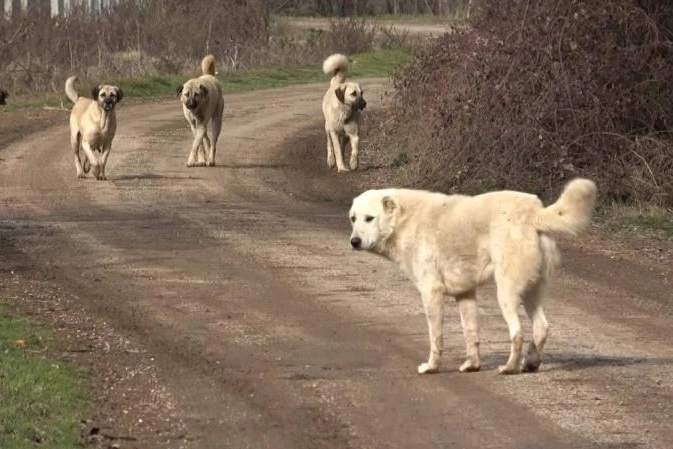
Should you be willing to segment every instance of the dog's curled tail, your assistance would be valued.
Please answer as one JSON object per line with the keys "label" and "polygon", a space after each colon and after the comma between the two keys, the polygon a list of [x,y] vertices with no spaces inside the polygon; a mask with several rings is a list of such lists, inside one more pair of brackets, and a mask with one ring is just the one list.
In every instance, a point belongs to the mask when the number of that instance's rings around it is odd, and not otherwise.
{"label": "dog's curled tail", "polygon": [[349,63],[348,59],[345,55],[336,53],[338,54],[333,54],[324,60],[323,65],[323,72],[328,75],[332,75],[331,85],[340,84],[344,82],[348,75],[349,67]]}
{"label": "dog's curled tail", "polygon": [[203,75],[209,75],[216,76],[215,65],[215,59],[212,54],[208,54],[202,59],[201,66]]}
{"label": "dog's curled tail", "polygon": [[65,92],[67,96],[73,103],[77,102],[79,95],[75,89],[74,86],[75,81],[77,81],[77,77],[75,76],[71,76],[66,80],[65,85]]}
{"label": "dog's curled tail", "polygon": [[558,200],[551,205],[539,211],[533,218],[533,224],[537,230],[543,233],[555,234],[576,235],[588,226],[597,196],[597,188],[594,182],[587,179],[578,178],[569,182],[565,187]]}

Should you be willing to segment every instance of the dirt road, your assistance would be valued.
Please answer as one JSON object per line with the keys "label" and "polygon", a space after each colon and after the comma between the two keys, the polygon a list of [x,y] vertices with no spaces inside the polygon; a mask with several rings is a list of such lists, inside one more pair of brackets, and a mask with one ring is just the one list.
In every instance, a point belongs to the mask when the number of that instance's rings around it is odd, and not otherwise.
{"label": "dirt road", "polygon": [[[118,132],[110,158],[107,182],[76,179],[65,122],[15,141],[0,150],[0,264],[9,287],[13,279],[47,279],[50,286],[123,339],[135,361],[96,351],[93,357],[118,364],[142,362],[152,369],[156,391],[128,390],[114,399],[139,406],[119,410],[119,422],[134,422],[137,441],[121,441],[121,447],[265,448],[662,448],[673,447],[673,279],[670,266],[641,264],[602,255],[599,249],[563,242],[565,268],[551,287],[547,309],[552,331],[540,373],[506,377],[495,373],[508,352],[507,331],[489,285],[481,293],[483,371],[471,374],[458,374],[464,346],[456,307],[448,307],[444,369],[437,375],[417,376],[414,367],[427,356],[426,327],[417,292],[389,261],[349,250],[348,200],[366,182],[372,171],[338,176],[323,167],[324,146],[296,145],[292,137],[320,127],[321,84],[226,96],[224,132],[215,169],[185,167],[191,137],[176,100],[140,105],[120,105]],[[169,428],[155,429],[141,413],[152,405],[158,414],[170,410]],[[366,82],[369,103],[375,107],[385,86],[381,80]]]}

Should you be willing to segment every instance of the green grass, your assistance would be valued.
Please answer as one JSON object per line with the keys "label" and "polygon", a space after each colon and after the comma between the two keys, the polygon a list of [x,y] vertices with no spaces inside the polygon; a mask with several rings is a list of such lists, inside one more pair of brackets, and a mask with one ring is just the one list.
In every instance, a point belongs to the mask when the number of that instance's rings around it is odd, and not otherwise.
{"label": "green grass", "polygon": [[[240,92],[316,82],[328,82],[328,77],[322,73],[320,65],[315,66],[303,66],[271,67],[233,72],[225,72],[218,75],[223,84],[225,93]],[[353,62],[352,73],[352,78],[375,77],[386,77],[395,69],[408,61],[409,55],[402,50],[394,49],[379,49],[365,53],[357,54],[350,56]],[[138,98],[175,96],[177,87],[190,77],[182,76],[170,75],[172,76],[152,76],[110,80],[109,82],[121,87],[126,99]],[[62,105],[69,107],[71,102],[63,94],[36,98],[22,98],[14,99],[4,108],[8,111],[27,108],[47,106],[58,107]],[[84,88],[80,86],[80,91],[84,92]]]}
{"label": "green grass", "polygon": [[604,204],[599,205],[595,214],[597,222],[611,232],[626,232],[648,237],[654,237],[667,240],[673,240],[673,211],[653,206],[633,206],[616,203]]}
{"label": "green grass", "polygon": [[[15,319],[0,311],[0,449],[25,449],[32,448],[71,449],[78,446],[79,429],[78,424],[85,401],[85,397],[80,374],[72,367],[44,359],[38,354],[46,345],[49,337],[47,333],[23,320]],[[17,346],[17,340],[25,340],[25,346]]]}

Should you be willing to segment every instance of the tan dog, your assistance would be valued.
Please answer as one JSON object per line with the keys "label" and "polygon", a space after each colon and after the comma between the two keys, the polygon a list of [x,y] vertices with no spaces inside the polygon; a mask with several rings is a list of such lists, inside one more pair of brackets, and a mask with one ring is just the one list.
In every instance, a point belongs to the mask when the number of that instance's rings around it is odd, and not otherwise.
{"label": "tan dog", "polygon": [[[92,99],[80,97],[73,85],[78,77],[72,76],[66,80],[65,87],[66,96],[74,103],[70,116],[71,146],[75,154],[75,163],[78,178],[85,178],[91,167],[94,176],[99,180],[106,180],[105,169],[111,146],[116,130],[116,121],[115,106],[123,97],[122,90],[116,86],[108,85],[100,85],[92,88]],[[81,162],[80,155],[80,148],[84,151],[85,159]]]}
{"label": "tan dog", "polygon": [[[476,288],[493,276],[497,285],[497,299],[509,329],[511,348],[508,362],[499,368],[499,373],[508,374],[537,370],[541,362],[541,353],[547,337],[548,325],[542,306],[544,287],[559,258],[554,235],[575,235],[588,225],[597,194],[595,183],[585,179],[576,179],[567,184],[559,199],[553,204],[545,208],[537,196],[513,191],[498,191],[472,197],[403,189],[368,190],[354,199],[349,215],[353,229],[350,242],[354,249],[371,251],[397,262],[421,293],[429,330],[430,352],[428,361],[418,366],[418,373],[436,372],[439,368],[443,345],[444,300],[446,295],[454,297],[458,303],[467,349],[467,359],[458,370],[464,372],[480,370],[480,363]],[[521,303],[533,324],[533,339],[522,362],[523,337],[517,310]]]}
{"label": "tan dog", "polygon": [[348,75],[349,63],[347,57],[341,54],[332,54],[323,63],[323,72],[332,76],[329,88],[324,96],[322,105],[325,121],[325,128],[327,143],[327,161],[328,167],[332,168],[336,165],[339,173],[348,171],[344,164],[343,154],[346,145],[350,140],[351,150],[349,168],[353,170],[358,169],[359,132],[361,112],[366,106],[361,87],[358,83],[346,81]]}
{"label": "tan dog", "polygon": [[[194,140],[190,152],[187,164],[188,167],[201,166],[215,166],[215,161],[217,140],[221,131],[223,116],[224,100],[222,94],[222,88],[218,80],[215,76],[215,61],[213,55],[208,55],[203,58],[201,65],[203,74],[197,78],[190,79],[176,90],[182,102],[184,115],[190,126],[194,136]],[[207,132],[209,124],[211,132],[210,139]]]}

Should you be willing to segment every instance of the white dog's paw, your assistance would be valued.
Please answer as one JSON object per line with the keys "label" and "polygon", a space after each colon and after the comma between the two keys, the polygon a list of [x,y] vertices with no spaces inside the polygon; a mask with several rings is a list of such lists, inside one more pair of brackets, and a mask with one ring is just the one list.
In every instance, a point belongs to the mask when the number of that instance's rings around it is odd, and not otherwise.
{"label": "white dog's paw", "polygon": [[470,372],[475,372],[480,370],[480,362],[474,360],[470,358],[468,358],[459,368],[459,372],[463,373]]}
{"label": "white dog's paw", "polygon": [[342,167],[337,169],[338,173],[346,173],[350,172],[350,169],[349,169],[345,167]]}
{"label": "white dog's paw", "polygon": [[358,168],[358,160],[356,159],[351,159],[350,162],[350,169],[353,170],[357,170]]}
{"label": "white dog's paw", "polygon": [[508,375],[518,374],[522,371],[517,367],[513,367],[508,365],[502,365],[498,367],[498,370],[499,374]]}
{"label": "white dog's paw", "polygon": [[216,165],[215,162],[216,161],[208,161],[207,164],[208,167],[214,167]]}
{"label": "white dog's paw", "polygon": [[423,363],[418,366],[417,370],[418,374],[427,374],[436,373],[439,371],[439,367],[436,365],[432,365],[428,363]]}
{"label": "white dog's paw", "polygon": [[86,178],[86,174],[84,173],[78,173],[77,176],[77,178],[81,179],[85,179]]}
{"label": "white dog's paw", "polygon": [[327,164],[330,169],[334,168],[336,164],[336,160],[334,154],[330,154],[327,158]]}

